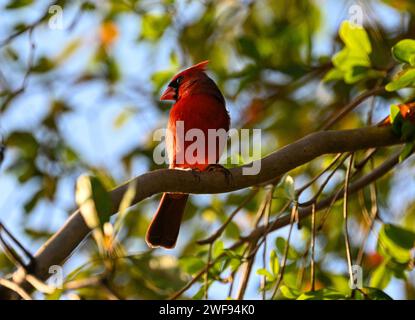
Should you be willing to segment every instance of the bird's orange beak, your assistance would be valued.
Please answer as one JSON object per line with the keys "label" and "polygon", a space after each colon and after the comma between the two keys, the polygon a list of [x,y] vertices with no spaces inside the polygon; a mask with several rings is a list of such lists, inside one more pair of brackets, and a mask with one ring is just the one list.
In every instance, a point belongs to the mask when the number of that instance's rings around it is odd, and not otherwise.
{"label": "bird's orange beak", "polygon": [[175,100],[176,93],[174,88],[170,87],[167,87],[167,88],[163,93],[160,98],[161,101],[166,100]]}

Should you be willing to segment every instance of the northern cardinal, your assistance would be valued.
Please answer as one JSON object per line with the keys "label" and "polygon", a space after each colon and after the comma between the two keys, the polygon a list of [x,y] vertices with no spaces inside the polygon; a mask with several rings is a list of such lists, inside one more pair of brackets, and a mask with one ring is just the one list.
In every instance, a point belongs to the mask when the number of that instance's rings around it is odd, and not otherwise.
{"label": "northern cardinal", "polygon": [[[212,162],[217,163],[225,147],[216,141],[215,149],[208,148],[208,129],[222,130],[225,134],[229,131],[230,119],[223,95],[213,80],[207,76],[205,72],[208,61],[203,61],[175,75],[159,100],[171,100],[175,101],[170,113],[167,130],[166,143],[167,154],[170,162],[169,168],[178,168],[202,171],[207,170]],[[160,202],[158,209],[153,218],[147,231],[146,242],[151,247],[173,248],[176,243],[187,200],[189,194],[171,193],[164,193]],[[186,151],[197,139],[186,141],[185,136],[191,129],[199,129],[203,134],[202,146],[204,153],[197,155],[192,152],[190,157]],[[183,134],[179,134],[178,125],[183,128]]]}

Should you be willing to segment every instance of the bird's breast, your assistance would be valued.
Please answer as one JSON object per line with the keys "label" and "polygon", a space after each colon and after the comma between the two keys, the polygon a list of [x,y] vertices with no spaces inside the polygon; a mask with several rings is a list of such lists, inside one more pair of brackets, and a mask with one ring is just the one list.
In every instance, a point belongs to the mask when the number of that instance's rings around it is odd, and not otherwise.
{"label": "bird's breast", "polygon": [[[229,115],[224,104],[219,101],[215,96],[196,95],[181,99],[171,108],[168,126],[168,132],[166,142],[167,150],[172,167],[195,167],[203,170],[208,164],[217,162],[223,150],[223,140],[216,139],[216,146],[212,149],[212,139],[208,139],[215,131],[222,134],[226,134],[229,129],[230,121]],[[189,160],[189,154],[193,154],[194,158]],[[209,140],[211,145],[209,146]]]}

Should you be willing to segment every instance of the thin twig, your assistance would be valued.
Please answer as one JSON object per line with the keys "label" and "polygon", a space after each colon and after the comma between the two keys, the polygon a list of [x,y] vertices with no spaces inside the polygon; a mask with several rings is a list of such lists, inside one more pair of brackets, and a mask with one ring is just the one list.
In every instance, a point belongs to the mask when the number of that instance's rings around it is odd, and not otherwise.
{"label": "thin twig", "polygon": [[[265,228],[265,225],[260,227],[265,229],[265,231],[259,235],[263,237],[261,239],[258,243],[258,247],[260,247],[262,244],[264,240],[264,237],[273,230],[274,230],[275,223],[277,223],[278,219],[275,219],[272,224],[270,223],[268,223],[268,228]],[[287,209],[291,203],[290,199],[279,211],[277,215],[278,216],[285,212],[286,208]],[[244,241],[249,241],[253,238],[252,233],[248,236],[246,237],[242,237],[240,238],[246,240]]]}
{"label": "thin twig", "polygon": [[314,177],[308,182],[298,189],[296,191],[297,196],[301,195],[301,194],[315,182],[325,173],[333,167],[337,161],[342,155],[342,153],[338,153],[332,161],[327,167]]}
{"label": "thin twig", "polygon": [[241,203],[229,216],[220,228],[210,236],[207,238],[197,241],[198,244],[201,245],[212,243],[220,237],[226,228],[240,210],[243,209],[246,204],[255,197],[256,194],[258,193],[259,189],[254,189]]}
{"label": "thin twig", "polygon": [[364,188],[357,193],[358,197],[358,202],[360,206],[362,212],[362,216],[366,223],[366,224],[370,224],[370,215],[366,207],[365,201]]}
{"label": "thin twig", "polygon": [[245,265],[243,272],[241,277],[240,284],[236,299],[238,300],[242,300],[246,291],[251,272],[252,268],[255,258],[255,252],[256,254],[258,248],[257,245],[258,238],[254,239],[250,242],[248,251],[247,260],[244,265]]}
{"label": "thin twig", "polygon": [[322,229],[334,205],[339,198],[343,190],[343,188],[339,188],[334,194],[331,201],[323,215],[320,222],[319,226],[317,227],[317,231],[323,230]]}
{"label": "thin twig", "polygon": [[28,60],[26,73],[25,74],[23,78],[22,84],[21,86],[22,90],[25,90],[29,76],[32,71],[34,61],[36,45],[35,44],[33,41],[33,29],[30,29],[29,34],[29,43],[30,47]]}
{"label": "thin twig", "polygon": [[[5,252],[10,260],[15,264],[22,267],[27,271],[33,266],[32,264],[34,260],[31,254],[13,235],[5,226],[4,224],[0,222],[0,243],[4,248]],[[4,232],[14,245],[18,247],[28,260],[28,264],[26,264],[22,258],[17,253],[5,240],[1,234],[1,231],[5,231]]]}
{"label": "thin twig", "polygon": [[[169,297],[169,300],[174,300],[178,298],[185,292],[194,284],[205,274],[206,270],[206,268],[204,268],[198,272],[186,285]],[[248,241],[244,239],[240,239],[237,241],[226,250],[234,250],[238,248],[245,243]],[[209,268],[211,268],[218,260],[222,258],[226,255],[225,251],[213,259],[209,264]]]}
{"label": "thin twig", "polygon": [[297,278],[297,287],[300,288],[302,287],[305,273],[305,269],[307,265],[307,257],[310,250],[311,242],[311,238],[308,242],[307,240],[306,248],[301,258],[302,262],[301,267],[298,273]]}
{"label": "thin twig", "polygon": [[26,280],[37,290],[42,293],[46,294],[50,294],[54,292],[55,290],[55,288],[51,286],[48,285],[31,274],[27,274],[26,276]]}
{"label": "thin twig", "polygon": [[[242,300],[244,296],[247,287],[251,272],[253,264],[255,260],[255,256],[260,246],[261,245],[257,243],[260,238],[258,237],[250,239],[248,247],[248,251],[246,256],[246,260],[243,265],[244,269],[242,273],[240,284],[237,295],[237,300]],[[268,204],[272,199],[273,187],[265,196],[259,209],[256,216],[255,226],[257,226],[267,208]]]}
{"label": "thin twig", "polygon": [[205,290],[204,294],[205,300],[208,300],[208,296],[209,278],[209,266],[211,261],[212,255],[212,251],[213,243],[209,243],[208,254],[206,266],[205,277]]}
{"label": "thin twig", "polygon": [[[49,15],[49,11],[46,9],[44,14],[32,23],[20,29],[6,38],[0,42],[0,48],[8,44],[16,38],[21,35],[28,31],[30,32],[44,21]],[[54,5],[55,2],[51,2],[47,7],[48,8],[53,5]]]}
{"label": "thin twig", "polygon": [[99,284],[101,281],[102,280],[100,276],[93,276],[95,277],[84,278],[86,279],[73,280],[66,283],[63,287],[64,290],[75,290],[87,287],[95,286],[99,285]]}
{"label": "thin twig", "polygon": [[19,295],[22,299],[27,300],[32,300],[31,296],[20,286],[14,282],[3,278],[0,278],[0,285],[5,287],[13,291]]}
{"label": "thin twig", "polygon": [[358,96],[340,110],[336,110],[330,118],[323,122],[323,124],[320,130],[327,130],[329,129],[335,124],[342,119],[350,112],[368,98],[372,96],[381,94],[386,91],[385,90],[385,89],[382,85],[381,87],[376,87],[370,90],[364,92]]}
{"label": "thin twig", "polygon": [[348,231],[348,199],[349,185],[349,181],[351,173],[351,169],[353,164],[354,157],[354,153],[352,153],[350,157],[349,163],[347,169],[345,180],[344,193],[343,211],[344,225],[344,231],[346,251],[347,260],[350,279],[350,282],[353,286],[354,280],[352,266],[353,263],[352,260],[350,244],[349,236]]}
{"label": "thin twig", "polygon": [[290,240],[296,214],[296,212],[298,209],[298,204],[296,201],[293,205],[291,212],[290,219],[290,226],[287,239],[282,262],[280,270],[279,276],[276,283],[275,288],[272,295],[272,299],[274,299],[278,290],[284,275],[287,260],[290,244]]}
{"label": "thin twig", "polygon": [[375,148],[371,148],[367,150],[366,155],[363,159],[359,161],[355,161],[354,166],[355,169],[359,169],[365,166],[368,161],[372,159],[375,154],[375,153],[379,150]]}
{"label": "thin twig", "polygon": [[305,202],[299,204],[300,207],[307,207],[312,205],[315,204],[315,203],[321,194],[324,190],[326,186],[331,179],[337,171],[343,164],[348,155],[348,153],[345,158],[336,165],[335,167],[332,171],[323,182],[319,188],[319,189],[311,199]]}
{"label": "thin twig", "polygon": [[100,281],[100,287],[104,289],[104,290],[107,294],[109,299],[112,300],[124,300],[116,291],[110,284],[108,280],[108,279],[105,278]]}
{"label": "thin twig", "polygon": [[312,206],[312,212],[311,217],[312,227],[311,225],[312,231],[311,251],[311,291],[315,291],[315,242],[316,234],[315,219],[316,221],[315,203],[313,203]]}
{"label": "thin twig", "polygon": [[229,279],[229,288],[228,293],[228,297],[229,299],[232,295],[234,284],[235,277],[236,273],[236,269],[235,271],[232,271],[231,275],[229,277],[230,281]]}
{"label": "thin twig", "polygon": [[361,265],[363,258],[364,252],[369,235],[371,230],[372,230],[374,222],[378,214],[377,197],[377,195],[376,184],[374,183],[370,185],[371,201],[371,211],[370,218],[366,227],[361,247],[360,248],[356,259],[356,263],[357,265]]}
{"label": "thin twig", "polygon": [[[268,195],[268,207],[266,211],[265,218],[265,223],[266,229],[268,226],[271,213],[272,202],[273,198],[274,187],[272,187]],[[263,266],[264,270],[266,267],[267,247],[267,233],[265,233],[263,237],[263,253],[262,258]],[[266,276],[264,275],[262,279],[262,285],[261,283],[262,291],[262,296],[263,300],[266,300],[266,290],[265,290],[267,282],[266,281]]]}

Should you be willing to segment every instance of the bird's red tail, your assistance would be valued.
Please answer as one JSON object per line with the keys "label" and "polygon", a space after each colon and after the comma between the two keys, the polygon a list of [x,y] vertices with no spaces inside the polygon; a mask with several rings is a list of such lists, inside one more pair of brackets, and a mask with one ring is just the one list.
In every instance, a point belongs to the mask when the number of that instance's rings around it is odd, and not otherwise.
{"label": "bird's red tail", "polygon": [[151,247],[159,247],[172,248],[175,246],[179,231],[181,222],[188,197],[188,194],[172,194],[164,193],[160,202],[158,209],[153,218],[147,231],[146,238],[147,244]]}

